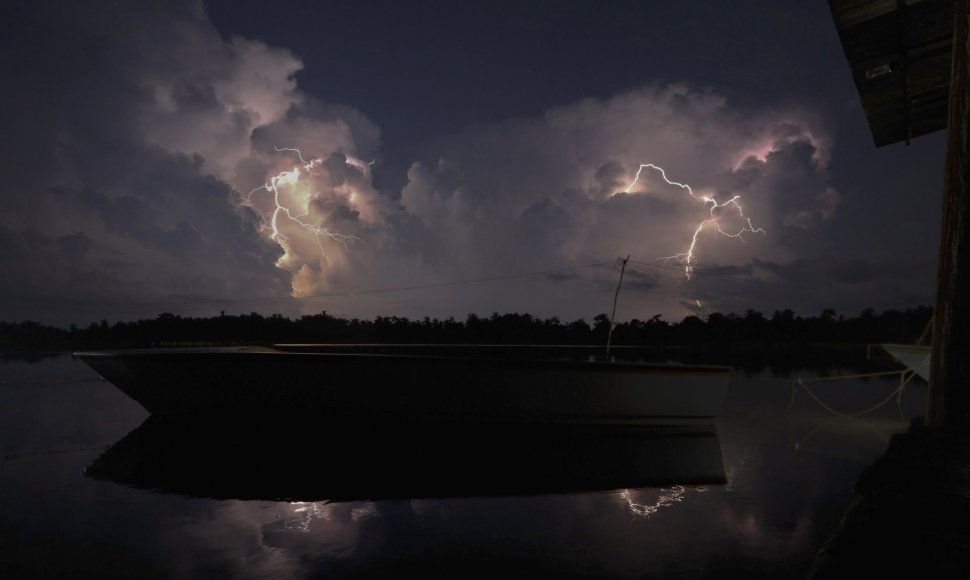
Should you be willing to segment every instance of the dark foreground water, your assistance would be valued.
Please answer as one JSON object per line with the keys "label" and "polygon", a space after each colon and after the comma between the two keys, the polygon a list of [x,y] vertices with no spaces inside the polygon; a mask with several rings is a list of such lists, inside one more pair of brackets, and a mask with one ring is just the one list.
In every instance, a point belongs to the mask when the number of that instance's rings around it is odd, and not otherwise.
{"label": "dark foreground water", "polygon": [[[321,426],[307,419],[266,418],[241,427],[161,425],[109,384],[97,381],[82,362],[64,356],[36,361],[5,360],[0,367],[0,577],[143,578],[361,578],[389,577],[510,578],[802,578],[845,509],[859,471],[885,449],[890,434],[905,429],[911,416],[923,413],[925,383],[908,385],[897,408],[895,399],[859,419],[832,413],[862,411],[887,398],[899,385],[896,377],[814,383],[793,393],[790,382],[768,370],[734,374],[725,410],[714,432],[571,434],[525,438],[511,435],[465,439],[451,433],[376,432],[367,426]],[[799,369],[791,373],[803,377],[854,372],[831,369]],[[653,485],[611,489],[633,481]]]}

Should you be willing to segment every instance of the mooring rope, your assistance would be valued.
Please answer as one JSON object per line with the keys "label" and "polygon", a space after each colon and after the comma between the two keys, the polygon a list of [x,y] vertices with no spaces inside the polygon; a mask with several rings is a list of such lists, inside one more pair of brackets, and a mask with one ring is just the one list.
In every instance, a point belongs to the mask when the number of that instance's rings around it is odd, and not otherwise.
{"label": "mooring rope", "polygon": [[867,378],[903,374],[910,371],[906,370],[896,370],[894,371],[886,371],[870,373],[846,375],[842,375],[827,377],[815,377],[792,379],[801,382],[817,382],[850,379]]}
{"label": "mooring rope", "polygon": [[796,435],[792,421],[789,419],[789,438],[796,451],[800,450],[802,446],[809,442],[817,433],[837,423],[849,420],[853,421],[862,426],[882,441],[888,441],[889,434],[881,432],[876,428],[865,420],[859,417],[834,416],[836,417],[831,417],[812,429],[807,434],[800,436]]}
{"label": "mooring rope", "polygon": [[[834,377],[800,378],[792,379],[791,383],[792,393],[789,409],[794,405],[795,396],[800,385],[810,397],[826,410],[837,416],[850,418],[862,416],[877,410],[895,397],[898,405],[905,388],[915,375],[915,371],[907,370],[835,376]],[[810,389],[806,383],[849,379],[867,378],[891,375],[900,375],[899,386],[880,402],[864,410],[852,413],[843,412],[835,409],[824,402]]]}
{"label": "mooring rope", "polygon": [[102,382],[106,380],[101,377],[92,378],[88,377],[86,378],[71,378],[59,379],[37,380],[4,379],[0,378],[0,385],[14,384],[19,385],[37,385],[60,384],[97,381]]}
{"label": "mooring rope", "polygon": [[11,454],[0,457],[0,462],[4,462],[19,459],[36,456],[47,455],[61,454],[78,452],[97,451],[104,451],[112,446],[110,444],[93,447],[84,447],[66,448],[47,450],[28,451],[24,452]]}

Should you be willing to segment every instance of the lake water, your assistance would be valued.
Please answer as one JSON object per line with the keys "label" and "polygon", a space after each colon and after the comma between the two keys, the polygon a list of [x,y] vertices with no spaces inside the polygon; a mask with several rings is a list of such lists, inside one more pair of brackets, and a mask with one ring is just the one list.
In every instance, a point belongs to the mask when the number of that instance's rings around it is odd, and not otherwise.
{"label": "lake water", "polygon": [[[394,437],[374,440],[368,429],[321,430],[319,438],[296,445],[267,433],[268,448],[222,441],[223,449],[194,444],[176,431],[145,422],[147,413],[71,356],[26,361],[6,359],[0,365],[0,577],[187,578],[363,578],[392,577],[509,578],[803,578],[847,506],[857,474],[886,448],[890,433],[905,430],[911,417],[922,413],[926,386],[917,379],[906,388],[898,404],[892,394],[900,382],[897,376],[812,383],[793,392],[790,378],[852,373],[856,370],[798,369],[779,377],[768,370],[735,373],[715,438],[695,439],[706,454],[699,469],[715,469],[724,483],[677,483],[677,478],[698,481],[698,477],[678,470],[696,454],[682,440],[630,439],[583,441],[601,479],[578,477],[583,465],[571,465],[567,452],[556,459],[563,481],[549,480],[542,457],[531,463],[527,454],[541,452],[506,441],[497,450],[449,451],[438,456],[423,452],[410,461],[406,445]],[[625,463],[641,476],[644,462],[656,468],[658,485],[620,489],[598,489],[629,474],[607,467]],[[148,440],[165,469],[131,468],[131,445]],[[859,419],[836,415],[812,397],[834,410],[852,414],[889,398],[888,403]],[[193,458],[185,470],[176,466],[188,447]],[[467,479],[440,482],[462,468]],[[516,460],[502,467],[503,448]],[[110,463],[107,477],[99,466]],[[557,445],[544,441],[551,454]]]}

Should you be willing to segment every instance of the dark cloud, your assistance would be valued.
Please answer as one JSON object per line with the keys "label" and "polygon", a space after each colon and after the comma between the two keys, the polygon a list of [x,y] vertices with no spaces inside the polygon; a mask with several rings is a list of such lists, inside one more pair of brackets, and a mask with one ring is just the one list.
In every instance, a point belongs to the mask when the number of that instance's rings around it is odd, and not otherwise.
{"label": "dark cloud", "polygon": [[[874,261],[852,258],[802,258],[785,263],[755,259],[740,267],[706,267],[700,270],[690,284],[691,291],[710,311],[741,312],[752,309],[768,312],[796,307],[800,313],[817,314],[827,307],[846,314],[855,314],[877,302],[883,308],[908,308],[915,304],[923,304],[932,289],[932,264],[907,261]],[[900,271],[909,272],[914,279],[899,276]]]}
{"label": "dark cloud", "polygon": [[678,300],[679,306],[690,316],[697,316],[702,317],[707,315],[708,313],[707,309],[701,304],[699,300],[696,300],[692,302],[687,300]]}
{"label": "dark cloud", "polygon": [[[123,310],[127,314],[151,315],[165,307],[151,303],[187,293],[211,296],[285,293],[289,285],[273,265],[278,251],[263,241],[252,217],[236,209],[229,186],[203,169],[209,160],[193,153],[160,148],[145,131],[145,111],[153,109],[153,96],[145,82],[161,69],[171,71],[173,79],[191,76],[191,60],[180,77],[177,63],[166,60],[181,44],[182,38],[165,38],[182,26],[189,36],[204,24],[191,2],[169,7],[147,2],[142,10],[119,7],[111,8],[112,23],[103,18],[108,7],[82,7],[73,3],[36,4],[22,7],[21,22],[38,34],[38,50],[19,50],[17,66],[0,69],[3,85],[22,89],[9,94],[3,118],[12,138],[5,141],[3,165],[6,174],[22,176],[4,185],[0,194],[8,211],[0,219],[6,245],[4,265],[10,281],[0,318],[15,319],[27,316],[47,321],[84,320]],[[190,123],[215,105],[213,87],[188,80],[173,85],[171,96],[181,122]],[[98,312],[65,309],[64,304],[80,305],[90,300]],[[158,68],[142,68],[148,59],[162,63]],[[26,135],[16,148],[10,142]]]}
{"label": "dark cloud", "polygon": [[633,270],[624,273],[623,288],[628,288],[637,292],[649,292],[659,287],[662,282],[662,277],[655,272],[644,272]]}

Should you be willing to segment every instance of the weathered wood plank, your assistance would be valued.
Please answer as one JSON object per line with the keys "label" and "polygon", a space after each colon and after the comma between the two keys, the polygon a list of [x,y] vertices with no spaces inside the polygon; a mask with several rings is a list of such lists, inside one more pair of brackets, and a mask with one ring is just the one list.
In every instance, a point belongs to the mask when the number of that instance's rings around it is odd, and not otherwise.
{"label": "weathered wood plank", "polygon": [[938,282],[933,341],[933,355],[931,365],[931,380],[926,418],[930,427],[951,431],[970,430],[970,83],[970,33],[970,0],[954,0],[954,35],[949,104],[948,145],[945,169],[943,209],[938,267]]}

